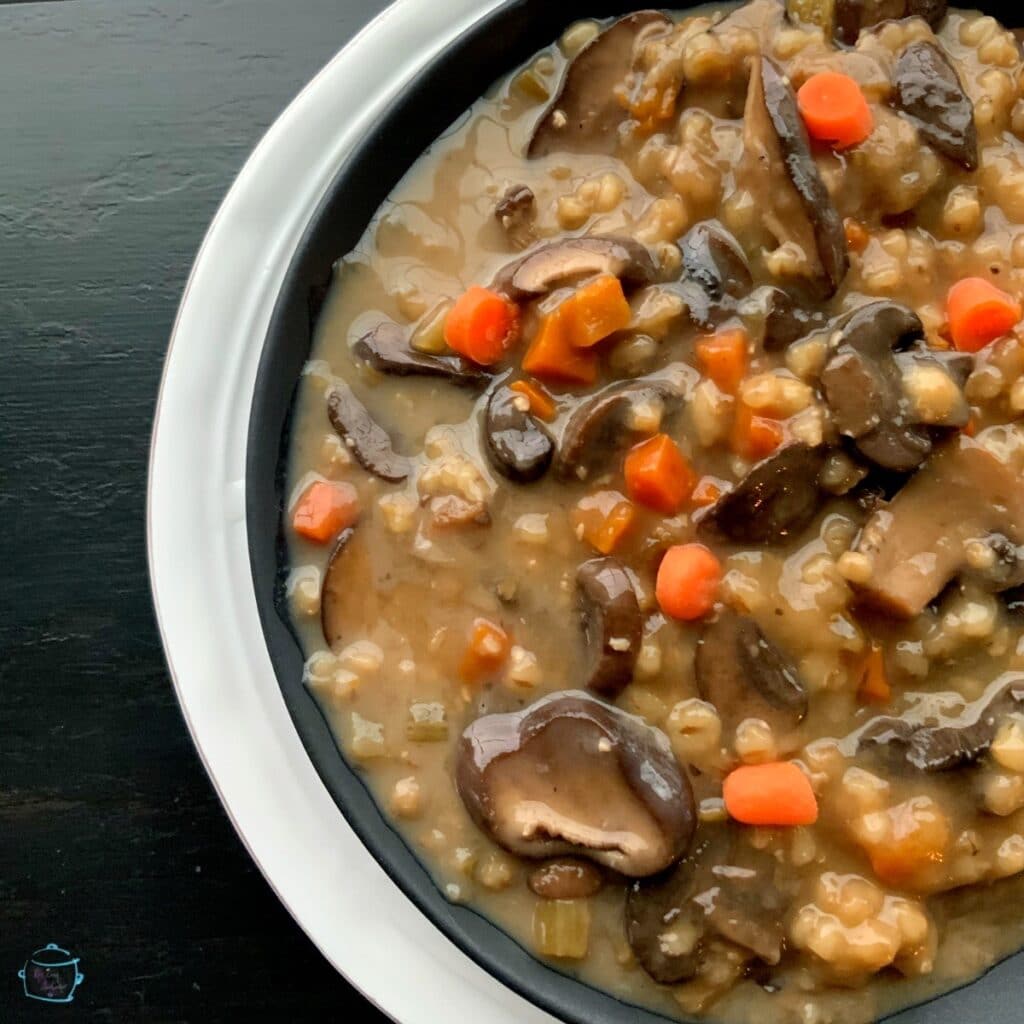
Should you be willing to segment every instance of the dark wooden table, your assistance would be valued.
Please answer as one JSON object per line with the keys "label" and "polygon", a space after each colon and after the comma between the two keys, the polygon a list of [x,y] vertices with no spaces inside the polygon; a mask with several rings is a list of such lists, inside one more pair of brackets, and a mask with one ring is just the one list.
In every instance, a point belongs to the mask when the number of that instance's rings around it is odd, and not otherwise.
{"label": "dark wooden table", "polygon": [[[343,982],[300,931],[255,869],[220,808],[186,732],[165,668],[153,617],[146,569],[144,500],[151,421],[168,335],[189,267],[213,213],[254,143],[302,85],[380,8],[385,0],[82,0],[0,6],[0,512],[0,1022],[68,1019],[110,1022],[384,1020]],[[50,942],[72,949],[86,977],[69,1007],[26,1000],[16,973],[30,953]]]}

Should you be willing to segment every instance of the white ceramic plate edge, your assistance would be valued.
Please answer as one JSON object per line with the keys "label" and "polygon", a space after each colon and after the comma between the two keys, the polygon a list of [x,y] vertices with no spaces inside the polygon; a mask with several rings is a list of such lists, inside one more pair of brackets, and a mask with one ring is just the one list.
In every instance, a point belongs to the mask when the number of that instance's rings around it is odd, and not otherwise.
{"label": "white ceramic plate edge", "polygon": [[196,257],[173,330],[156,410],[149,471],[148,548],[153,595],[168,665],[189,730],[226,811],[253,858],[290,913],[335,967],[380,1008],[403,1024],[427,1024],[451,1017],[505,1024],[551,1024],[554,1019],[501,985],[446,939],[399,890],[352,832],[312,766],[288,714],[264,644],[251,578],[245,511],[245,461],[251,399],[264,337],[288,263],[335,170],[375,116],[434,54],[495,5],[497,0],[398,0],[354,38],[295,99],[253,152],[221,206]]}

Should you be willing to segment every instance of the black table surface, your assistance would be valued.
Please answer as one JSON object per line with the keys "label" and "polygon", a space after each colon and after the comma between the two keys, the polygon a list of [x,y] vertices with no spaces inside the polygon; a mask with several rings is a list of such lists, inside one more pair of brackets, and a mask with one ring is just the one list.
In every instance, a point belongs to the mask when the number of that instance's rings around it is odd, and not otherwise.
{"label": "black table surface", "polygon": [[[301,932],[253,865],[222,810],[188,737],[165,667],[151,604],[145,556],[145,485],[151,423],[169,333],[189,268],[212,215],[252,147],[291,98],[348,39],[385,5],[383,0],[83,0],[0,6],[0,511],[0,1022],[69,1019],[111,1022],[385,1020],[350,988]],[[68,1007],[26,1000],[17,973],[32,952],[52,941],[79,956],[85,978]]]}

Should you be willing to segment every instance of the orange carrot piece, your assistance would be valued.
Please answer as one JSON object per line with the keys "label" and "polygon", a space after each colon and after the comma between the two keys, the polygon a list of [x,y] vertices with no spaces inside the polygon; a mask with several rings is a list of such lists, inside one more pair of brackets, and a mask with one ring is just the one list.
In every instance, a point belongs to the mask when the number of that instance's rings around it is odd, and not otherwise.
{"label": "orange carrot piece", "polygon": [[1006,334],[1022,319],[1022,308],[1020,302],[984,278],[974,277],[960,280],[950,288],[947,298],[947,313],[952,339],[958,351],[977,352],[991,342]]}
{"label": "orange carrot piece", "polygon": [[747,825],[770,826],[792,826],[813,824],[818,818],[818,807],[816,798],[807,775],[793,762],[773,762],[764,764],[743,766],[732,771],[724,780],[723,795],[726,809],[733,819]]}
{"label": "orange carrot piece", "polygon": [[812,75],[800,88],[797,95],[799,110],[810,134],[813,138],[831,145],[836,149],[845,149],[863,142],[871,133],[874,127],[874,118],[860,85],[850,76],[838,72],[826,71]]}
{"label": "orange carrot piece", "polygon": [[887,676],[883,650],[879,645],[872,644],[871,649],[863,661],[861,669],[861,676],[858,688],[858,698],[865,703],[875,703],[886,704],[890,702],[892,694],[891,687]]}
{"label": "orange carrot piece", "polygon": [[539,328],[522,361],[523,370],[533,376],[546,380],[564,383],[590,385],[596,381],[598,369],[598,356],[592,350],[576,348],[570,344],[560,311],[561,307],[557,308],[542,318]]}
{"label": "orange carrot piece", "polygon": [[557,409],[555,402],[538,384],[524,380],[519,380],[510,385],[511,390],[523,395],[530,402],[530,412],[536,417],[545,421],[551,421],[555,416]]}
{"label": "orange carrot piece", "polygon": [[618,278],[608,273],[583,284],[559,306],[560,313],[569,344],[576,348],[589,348],[616,332],[628,326],[633,316]]}
{"label": "orange carrot piece", "polygon": [[694,347],[697,359],[704,374],[713,381],[720,390],[731,395],[735,394],[746,372],[748,360],[748,336],[745,330],[735,328],[724,330],[699,340]]}
{"label": "orange carrot piece", "polygon": [[871,237],[865,226],[859,221],[848,216],[844,221],[844,232],[848,248],[855,253],[861,253],[868,247]]}
{"label": "orange carrot piece", "polygon": [[745,459],[753,461],[765,458],[779,447],[784,439],[784,429],[778,421],[757,415],[743,402],[737,402],[734,418],[731,440],[731,447],[734,453]]}
{"label": "orange carrot piece", "polygon": [[689,463],[669,436],[662,433],[648,439],[634,447],[626,456],[624,470],[627,492],[633,501],[667,515],[673,515],[679,511],[691,496],[696,482],[696,477]]}
{"label": "orange carrot piece", "polygon": [[446,343],[455,351],[479,365],[491,365],[499,362],[518,337],[518,307],[500,294],[475,284],[459,297],[445,319],[444,336]]}
{"label": "orange carrot piece", "polygon": [[620,493],[611,489],[584,496],[578,503],[572,514],[573,525],[582,533],[582,539],[602,554],[610,555],[627,536],[636,518],[635,506]]}
{"label": "orange carrot piece", "polygon": [[347,482],[333,483],[325,481],[316,481],[305,490],[293,510],[292,525],[295,533],[317,543],[326,543],[356,521],[359,510],[358,496],[354,487]]}
{"label": "orange carrot piece", "polygon": [[713,609],[722,577],[722,568],[720,562],[710,550],[701,544],[691,543],[671,547],[666,551],[658,569],[656,580],[656,597],[662,611],[670,617],[686,621],[696,620],[706,615]]}
{"label": "orange carrot piece", "polygon": [[722,494],[724,490],[721,481],[713,477],[705,476],[700,479],[694,489],[691,499],[692,504],[698,507],[704,507],[714,504]]}
{"label": "orange carrot piece", "polygon": [[479,682],[496,673],[501,667],[508,655],[511,645],[509,636],[500,626],[485,618],[476,618],[473,624],[469,641],[460,664],[460,675],[464,682]]}

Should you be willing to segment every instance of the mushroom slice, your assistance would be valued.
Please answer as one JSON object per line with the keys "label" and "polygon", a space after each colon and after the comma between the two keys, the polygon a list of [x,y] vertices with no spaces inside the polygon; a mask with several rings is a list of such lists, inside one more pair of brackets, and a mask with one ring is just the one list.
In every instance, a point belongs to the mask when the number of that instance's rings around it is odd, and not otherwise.
{"label": "mushroom slice", "polygon": [[714,326],[714,312],[730,308],[734,301],[743,297],[753,288],[752,275],[744,252],[733,236],[715,222],[703,222],[691,228],[680,244],[684,274],[690,283],[697,286],[687,295],[691,317],[702,326]]}
{"label": "mushroom slice", "polygon": [[586,235],[549,242],[541,245],[499,271],[494,280],[493,287],[515,301],[527,301],[547,293],[559,286],[598,274],[610,274],[619,278],[623,284],[636,287],[652,283],[658,275],[657,264],[646,246],[629,238],[610,236]]}
{"label": "mushroom slice", "polygon": [[885,21],[915,16],[924,18],[933,28],[945,17],[947,10],[947,0],[786,0],[787,11],[794,19],[819,25],[841,42],[850,46],[855,45],[862,30],[873,27]]}
{"label": "mushroom slice", "polygon": [[370,557],[364,541],[355,537],[355,530],[350,528],[342,532],[335,544],[324,573],[321,595],[321,622],[325,641],[329,647],[334,647],[346,634],[365,633],[377,616],[377,592],[371,588],[368,595],[365,588],[353,582],[372,579]]}
{"label": "mushroom slice", "polygon": [[712,530],[738,543],[778,544],[803,531],[813,520],[823,500],[819,479],[826,457],[826,447],[794,443],[785,446],[752,467],[742,481],[705,510],[698,520],[700,528]]}
{"label": "mushroom slice", "polygon": [[401,482],[407,478],[411,469],[410,460],[394,451],[390,437],[372,418],[366,409],[346,384],[339,381],[334,384],[327,397],[328,417],[333,427],[364,469],[388,482]]}
{"label": "mushroom slice", "polygon": [[686,364],[674,364],[650,375],[611,385],[578,404],[565,424],[554,463],[556,473],[563,479],[585,479],[618,449],[613,442],[629,436],[623,428],[624,419],[632,408],[641,403],[660,402],[667,412],[678,406],[688,394],[696,378],[696,372]]}
{"label": "mushroom slice", "polygon": [[615,558],[605,557],[588,560],[577,569],[576,579],[580,613],[589,664],[587,688],[612,700],[631,682],[642,639],[642,617],[636,592],[625,566]]}
{"label": "mushroom slice", "polygon": [[[869,560],[870,576],[856,586],[863,600],[901,618],[915,618],[967,564],[965,546],[968,542],[1001,536],[1014,544],[1024,543],[1024,486],[1016,474],[981,445],[962,435],[942,447],[895,496],[891,503],[875,512],[863,528],[855,549]],[[1021,581],[1018,571],[1003,575],[995,574],[989,580],[992,589],[1005,589]]]}
{"label": "mushroom slice", "polygon": [[743,720],[749,718],[761,719],[778,731],[790,730],[802,721],[808,711],[808,694],[796,668],[766,636],[752,618],[723,609],[716,620],[705,626],[696,650],[695,665],[697,687],[702,697],[714,705],[728,730],[732,731]]}
{"label": "mushroom slice", "polygon": [[510,185],[495,208],[495,217],[512,246],[517,249],[524,249],[535,239],[534,224],[536,213],[536,202],[534,193],[527,185]]}
{"label": "mushroom slice", "polygon": [[604,877],[600,869],[590,862],[574,858],[559,858],[545,863],[533,870],[528,879],[528,887],[537,895],[546,899],[583,899],[596,895],[604,886]]}
{"label": "mushroom slice", "polygon": [[527,156],[531,158],[544,156],[554,152],[614,154],[621,140],[620,129],[629,117],[617,95],[617,87],[622,86],[633,67],[639,41],[670,28],[673,23],[665,14],[650,9],[629,14],[604,30],[580,51],[568,66],[557,94],[535,126],[527,147]]}
{"label": "mushroom slice", "polygon": [[912,120],[923,138],[937,151],[970,172],[978,168],[978,141],[973,106],[948,55],[935,43],[922,40],[909,44],[896,61],[893,77],[895,106]]}
{"label": "mushroom slice", "polygon": [[372,330],[358,339],[352,347],[353,354],[366,362],[379,372],[391,375],[406,376],[423,376],[447,379],[458,385],[470,387],[480,387],[489,380],[489,376],[460,358],[431,355],[415,351],[408,346],[403,331],[391,321],[383,321]]}
{"label": "mushroom slice", "polygon": [[508,479],[521,483],[534,482],[547,472],[555,452],[554,441],[527,410],[520,408],[521,397],[504,383],[494,389],[487,402],[483,422],[486,452],[493,467]]}
{"label": "mushroom slice", "polygon": [[535,859],[575,854],[634,878],[658,873],[684,855],[692,839],[696,823],[692,791],[663,732],[581,691],[568,691],[544,697],[521,712],[480,717],[465,730],[458,746],[455,774],[458,791],[473,821],[502,847],[518,855]]}
{"label": "mushroom slice", "polygon": [[761,308],[764,323],[762,345],[766,352],[776,352],[784,350],[792,343],[825,326],[826,318],[811,296],[801,294],[802,289],[797,288],[795,282],[785,289],[771,286],[760,290],[761,294],[756,296]]}
{"label": "mushroom slice", "polygon": [[847,273],[849,260],[843,223],[831,199],[811,154],[809,139],[798,110],[795,94],[781,70],[771,59],[761,56],[753,61],[744,116],[744,162],[738,170],[742,183],[752,194],[766,226],[779,244],[788,243],[797,247],[807,260],[810,279],[823,298],[833,296]]}

